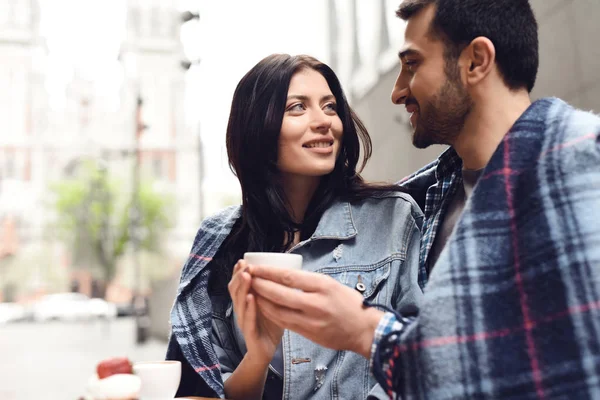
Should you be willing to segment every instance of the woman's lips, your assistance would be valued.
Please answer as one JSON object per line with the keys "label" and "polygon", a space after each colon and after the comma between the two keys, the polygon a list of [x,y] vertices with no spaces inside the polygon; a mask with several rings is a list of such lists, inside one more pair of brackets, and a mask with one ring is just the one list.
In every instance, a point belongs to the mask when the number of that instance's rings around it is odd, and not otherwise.
{"label": "woman's lips", "polygon": [[333,145],[331,145],[327,147],[304,147],[305,149],[314,153],[321,154],[331,154],[333,151]]}

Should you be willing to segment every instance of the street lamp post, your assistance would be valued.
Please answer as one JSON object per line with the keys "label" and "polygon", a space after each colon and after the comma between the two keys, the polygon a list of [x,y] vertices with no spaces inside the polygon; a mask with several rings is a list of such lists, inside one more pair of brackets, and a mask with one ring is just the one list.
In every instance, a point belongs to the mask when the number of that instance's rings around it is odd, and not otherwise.
{"label": "street lamp post", "polygon": [[[182,25],[183,25],[190,21],[194,20],[199,21],[200,17],[199,13],[190,11],[190,10],[180,13],[180,20]],[[180,64],[184,71],[189,70],[192,65],[201,63],[199,59],[195,59],[191,60],[187,57],[188,59],[181,60]]]}
{"label": "street lamp post", "polygon": [[184,23],[185,23],[194,19],[199,20],[200,16],[199,13],[197,13],[189,11],[186,11],[181,13],[181,22]]}
{"label": "street lamp post", "polygon": [[134,272],[134,286],[133,303],[136,325],[136,343],[143,343],[148,339],[149,319],[146,300],[141,293],[141,275],[140,252],[142,237],[140,196],[140,172],[141,166],[140,139],[143,132],[147,127],[142,120],[142,114],[143,100],[139,92],[136,101],[135,118],[134,159],[132,185],[133,189],[130,213],[130,234],[133,252]]}
{"label": "street lamp post", "polygon": [[[130,216],[130,234],[133,252],[134,274],[134,283],[133,304],[136,323],[136,343],[143,343],[147,340],[150,321],[148,313],[147,300],[141,293],[141,276],[140,253],[142,237],[140,194],[140,170],[141,166],[140,139],[143,132],[147,127],[142,120],[142,114],[143,100],[138,90],[135,112],[134,160],[132,184],[133,188],[132,201]],[[199,14],[187,10],[180,15],[182,24],[192,20],[199,20]],[[181,65],[185,70],[189,69],[191,65],[199,62],[198,60],[192,61],[182,60]]]}
{"label": "street lamp post", "polygon": [[[202,185],[201,183],[203,179],[203,152],[202,143],[200,139],[198,141],[198,149],[197,147],[199,164],[198,166],[199,170],[199,190],[200,212],[200,216],[203,216],[203,210],[202,212],[203,202],[202,198],[203,196]],[[191,67],[195,65],[199,65],[201,61],[197,54],[193,55],[186,54],[185,56],[186,58],[181,60],[180,64],[181,68],[185,71],[189,71]],[[184,24],[194,19],[198,21],[201,19],[199,13],[195,13],[190,11],[186,11],[181,14],[181,23]]]}

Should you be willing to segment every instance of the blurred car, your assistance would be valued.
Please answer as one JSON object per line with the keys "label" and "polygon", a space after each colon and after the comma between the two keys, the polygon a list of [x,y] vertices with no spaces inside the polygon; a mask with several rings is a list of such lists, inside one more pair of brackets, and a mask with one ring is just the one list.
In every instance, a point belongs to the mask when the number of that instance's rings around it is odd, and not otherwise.
{"label": "blurred car", "polygon": [[123,317],[134,316],[135,314],[135,310],[132,303],[130,302],[125,302],[127,303],[123,303],[117,304],[117,317]]}
{"label": "blurred car", "polygon": [[60,293],[43,296],[37,303],[33,305],[32,311],[33,319],[40,322],[55,320],[70,320],[68,321],[98,318],[114,318],[117,314],[117,309],[115,305],[102,299],[96,298],[91,299],[86,295],[79,293]]}
{"label": "blurred car", "polygon": [[23,305],[15,303],[0,303],[0,324],[3,324],[12,322],[25,321],[27,318],[27,310]]}
{"label": "blurred car", "polygon": [[89,300],[89,309],[91,317],[102,318],[115,318],[117,315],[117,307],[115,304],[111,303],[99,298],[93,298]]}

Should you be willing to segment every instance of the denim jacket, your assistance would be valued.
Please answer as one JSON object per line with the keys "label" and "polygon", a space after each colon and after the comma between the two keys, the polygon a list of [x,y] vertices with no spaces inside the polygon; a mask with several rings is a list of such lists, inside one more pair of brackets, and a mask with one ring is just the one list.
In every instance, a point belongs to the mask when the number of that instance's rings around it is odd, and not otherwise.
{"label": "denim jacket", "polygon": [[[323,215],[313,235],[292,248],[290,252],[303,255],[303,270],[323,273],[360,292],[368,301],[399,309],[405,307],[416,307],[422,295],[418,282],[419,249],[423,216],[419,208],[411,197],[403,193],[392,193],[352,203],[336,202]],[[226,296],[208,296],[207,286],[211,260],[241,213],[240,207],[233,207],[205,220],[197,236],[189,259],[183,269],[180,286],[171,315],[172,331],[167,354],[167,359],[180,359],[186,366],[178,395],[224,395],[223,383],[240,362],[245,351],[240,344],[239,332],[233,322],[232,303]],[[278,387],[283,386],[283,399],[344,399],[387,398],[369,371],[369,360],[351,352],[325,349],[293,332],[285,331],[282,341],[284,374],[282,381],[271,368],[264,388],[267,395],[269,386],[279,380]]]}

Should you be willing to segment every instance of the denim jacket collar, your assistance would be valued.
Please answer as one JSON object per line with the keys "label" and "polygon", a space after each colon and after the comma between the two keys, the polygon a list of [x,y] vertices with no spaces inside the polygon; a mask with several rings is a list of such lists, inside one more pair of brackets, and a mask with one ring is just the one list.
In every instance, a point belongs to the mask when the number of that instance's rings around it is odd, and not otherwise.
{"label": "denim jacket collar", "polygon": [[337,201],[325,211],[315,231],[311,237],[311,239],[330,239],[345,240],[353,238],[358,234],[353,219],[350,204],[347,202]]}

